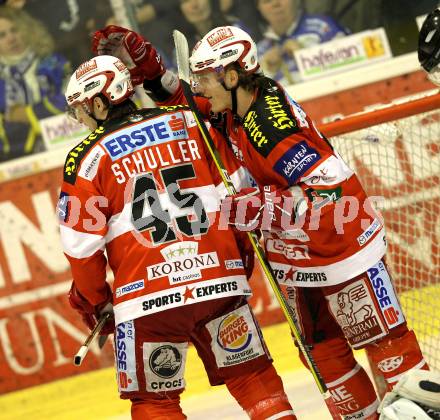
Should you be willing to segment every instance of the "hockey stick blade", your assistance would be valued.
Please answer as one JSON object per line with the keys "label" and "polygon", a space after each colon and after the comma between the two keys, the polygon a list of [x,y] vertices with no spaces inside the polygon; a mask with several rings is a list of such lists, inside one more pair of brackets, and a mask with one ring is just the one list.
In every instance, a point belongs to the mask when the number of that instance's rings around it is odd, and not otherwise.
{"label": "hockey stick blade", "polygon": [[101,350],[103,348],[107,340],[108,336],[109,335],[100,335],[98,339],[98,346]]}
{"label": "hockey stick blade", "polygon": [[107,312],[101,316],[98,322],[87,338],[84,343],[74,357],[73,362],[75,366],[80,366],[88,352],[89,348],[91,344],[99,334],[102,329],[109,318],[111,314]]}
{"label": "hockey stick blade", "polygon": [[179,79],[183,80],[189,84],[190,82],[189,54],[189,48],[187,40],[184,34],[177,30],[173,30],[173,37],[175,46],[177,67],[178,67],[178,73]]}

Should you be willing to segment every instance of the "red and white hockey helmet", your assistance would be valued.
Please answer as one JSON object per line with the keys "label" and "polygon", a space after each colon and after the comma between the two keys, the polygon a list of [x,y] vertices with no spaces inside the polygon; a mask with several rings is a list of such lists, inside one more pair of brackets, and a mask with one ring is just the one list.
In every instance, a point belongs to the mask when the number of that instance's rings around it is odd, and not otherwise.
{"label": "red and white hockey helmet", "polygon": [[232,63],[236,62],[248,73],[254,73],[259,67],[256,45],[248,33],[239,28],[231,26],[224,26],[215,28],[209,32],[197,43],[192,52],[190,59],[190,65],[192,73],[197,73],[206,70],[212,70],[219,71]]}
{"label": "red and white hockey helmet", "polygon": [[134,92],[129,70],[118,58],[106,55],[101,55],[81,64],[73,74],[70,79],[66,89],[65,96],[69,107],[75,106],[80,104],[87,107],[87,109],[91,110],[91,102],[96,95],[102,94],[108,99],[111,104],[117,104],[131,96]]}

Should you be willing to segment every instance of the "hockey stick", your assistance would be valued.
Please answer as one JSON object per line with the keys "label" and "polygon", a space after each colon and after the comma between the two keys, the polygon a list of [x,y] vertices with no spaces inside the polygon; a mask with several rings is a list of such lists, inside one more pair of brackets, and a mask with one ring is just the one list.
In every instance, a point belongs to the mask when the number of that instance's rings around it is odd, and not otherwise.
{"label": "hockey stick", "polygon": [[[305,358],[319,390],[322,395],[331,415],[335,420],[341,418],[329,391],[323,379],[311,354],[301,335],[300,330],[296,324],[295,316],[282,293],[279,285],[275,278],[265,255],[264,251],[260,245],[257,237],[254,233],[248,232],[248,236],[250,240],[256,255],[270,284],[299,347]],[[179,80],[180,80],[185,98],[193,114],[198,127],[220,175],[229,195],[235,194],[236,190],[218,152],[194,100],[190,86],[189,53],[188,43],[185,36],[179,30],[173,30],[173,36],[176,53]]]}
{"label": "hockey stick", "polygon": [[[100,318],[98,322],[90,333],[86,340],[77,353],[74,357],[74,366],[80,366],[88,351],[91,344],[100,332],[111,315],[110,313],[106,312]],[[100,336],[98,342],[100,348],[102,348],[105,343],[107,336]]]}

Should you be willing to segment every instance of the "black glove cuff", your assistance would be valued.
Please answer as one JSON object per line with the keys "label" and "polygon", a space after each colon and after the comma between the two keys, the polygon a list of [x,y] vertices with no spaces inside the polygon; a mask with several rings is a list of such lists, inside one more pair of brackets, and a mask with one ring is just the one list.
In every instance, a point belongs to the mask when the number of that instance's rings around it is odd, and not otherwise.
{"label": "black glove cuff", "polygon": [[163,102],[169,99],[173,94],[162,86],[162,76],[160,76],[151,80],[145,79],[143,83],[143,87],[146,92],[154,102]]}

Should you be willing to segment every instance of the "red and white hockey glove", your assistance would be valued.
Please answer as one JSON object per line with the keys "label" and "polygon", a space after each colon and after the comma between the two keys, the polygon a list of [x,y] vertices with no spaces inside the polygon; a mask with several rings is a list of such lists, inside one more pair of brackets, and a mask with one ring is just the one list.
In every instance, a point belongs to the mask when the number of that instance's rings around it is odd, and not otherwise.
{"label": "red and white hockey glove", "polygon": [[[106,282],[106,299],[101,304],[94,306],[83,297],[75,286],[73,282],[71,288],[68,294],[69,305],[80,314],[83,321],[87,327],[91,330],[94,328],[97,323],[100,316],[104,313],[109,312],[113,314],[112,299],[112,292],[109,285]],[[102,329],[99,335],[104,335],[113,334],[115,330],[114,317],[110,317]]]}
{"label": "red and white hockey glove", "polygon": [[289,228],[295,222],[296,218],[304,213],[307,208],[307,203],[299,187],[294,187],[284,190],[271,186],[264,186],[262,191],[257,188],[244,188],[237,194],[232,196],[228,196],[221,202],[221,209],[222,217],[226,219],[229,224],[242,231],[251,231],[259,229],[269,231]]}
{"label": "red and white hockey glove", "polygon": [[95,54],[102,55],[110,55],[118,57],[127,66],[131,73],[132,81],[135,85],[142,84],[144,80],[153,80],[163,75],[166,70],[160,55],[152,44],[137,33],[128,29],[114,25],[109,25],[103,29],[95,32],[93,36],[92,46],[92,50]]}

